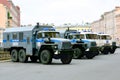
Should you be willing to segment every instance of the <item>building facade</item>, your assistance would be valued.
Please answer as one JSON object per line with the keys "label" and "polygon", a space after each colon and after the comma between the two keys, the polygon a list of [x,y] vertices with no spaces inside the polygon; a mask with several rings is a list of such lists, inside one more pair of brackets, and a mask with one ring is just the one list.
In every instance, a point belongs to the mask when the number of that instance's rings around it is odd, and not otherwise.
{"label": "building facade", "polygon": [[111,11],[107,12],[106,12],[100,17],[102,18],[98,20],[93,22],[94,23],[91,23],[92,30],[95,32],[102,33],[106,33],[111,35],[113,39],[117,41],[119,45],[120,43],[120,7],[116,6],[118,7],[115,7],[115,9]]}
{"label": "building facade", "polygon": [[92,30],[90,26],[67,26],[64,27],[58,26],[56,27],[55,27],[57,31],[62,31],[63,30],[64,31],[68,29],[68,28],[69,27],[69,29],[74,30],[76,30],[82,32],[91,32]]}
{"label": "building facade", "polygon": [[0,47],[2,44],[3,39],[2,41],[3,37],[2,34],[4,29],[9,27],[13,27],[20,26],[20,9],[17,5],[16,7],[11,0],[0,0],[0,19],[1,17],[0,22]]}

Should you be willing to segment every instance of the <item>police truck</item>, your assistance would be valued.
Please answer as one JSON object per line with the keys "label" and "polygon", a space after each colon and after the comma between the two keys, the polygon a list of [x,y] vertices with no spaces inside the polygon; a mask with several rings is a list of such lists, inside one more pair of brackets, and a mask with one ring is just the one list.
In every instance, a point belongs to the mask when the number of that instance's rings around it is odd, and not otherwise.
{"label": "police truck", "polygon": [[85,57],[89,59],[91,59],[96,56],[96,55],[98,52],[97,48],[96,47],[96,42],[92,41],[83,40],[80,35],[80,34],[81,33],[76,30],[69,29],[69,26],[68,29],[63,32],[62,30],[61,35],[63,36],[60,36],[70,40],[72,45],[72,47],[74,50],[75,51],[73,55],[73,58],[77,59],[80,58]]}
{"label": "police truck", "polygon": [[97,43],[99,47],[100,52],[104,54],[108,54],[109,53],[113,54],[115,51],[117,47],[116,42],[116,41],[112,39],[112,37],[108,34],[100,33],[96,34],[98,35],[98,39]]}
{"label": "police truck", "polygon": [[71,63],[73,54],[74,52],[72,48],[71,42],[69,40],[65,39],[59,38],[59,32],[56,32],[53,26],[45,26],[39,25],[39,23],[38,22],[36,26],[32,26],[20,27],[6,28],[4,32],[3,33],[3,42],[4,50],[6,50],[10,51],[11,59],[14,62],[24,62],[28,61],[29,56],[31,60],[31,61],[36,62],[39,58],[39,62],[43,63],[44,64],[50,64],[52,62],[52,58],[58,59],[62,59],[61,60],[63,64],[67,64]]}

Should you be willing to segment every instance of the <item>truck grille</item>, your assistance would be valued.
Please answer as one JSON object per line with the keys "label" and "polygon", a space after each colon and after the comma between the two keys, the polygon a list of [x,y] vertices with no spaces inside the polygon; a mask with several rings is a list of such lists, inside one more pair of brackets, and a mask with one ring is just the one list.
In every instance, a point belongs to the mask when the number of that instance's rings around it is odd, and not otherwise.
{"label": "truck grille", "polygon": [[62,42],[62,46],[61,49],[70,49],[71,47],[71,42]]}
{"label": "truck grille", "polygon": [[91,46],[96,46],[96,42],[91,42]]}

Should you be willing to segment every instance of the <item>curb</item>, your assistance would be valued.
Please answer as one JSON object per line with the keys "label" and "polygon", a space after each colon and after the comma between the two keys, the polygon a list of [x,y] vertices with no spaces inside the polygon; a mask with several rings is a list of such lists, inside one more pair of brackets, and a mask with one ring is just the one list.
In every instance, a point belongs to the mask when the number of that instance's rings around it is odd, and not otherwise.
{"label": "curb", "polygon": [[10,62],[12,60],[8,59],[10,60],[0,60],[0,64],[2,62]]}

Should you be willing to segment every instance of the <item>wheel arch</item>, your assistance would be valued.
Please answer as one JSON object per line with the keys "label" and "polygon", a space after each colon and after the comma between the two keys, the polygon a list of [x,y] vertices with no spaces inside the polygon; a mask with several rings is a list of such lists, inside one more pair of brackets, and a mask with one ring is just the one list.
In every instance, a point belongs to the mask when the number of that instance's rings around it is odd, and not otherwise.
{"label": "wheel arch", "polygon": [[85,49],[82,45],[73,45],[73,47],[71,48],[75,49],[73,48],[78,48],[82,50],[82,52],[86,50]]}
{"label": "wheel arch", "polygon": [[39,50],[39,56],[41,52],[41,51],[47,49],[45,50],[49,50],[52,54],[52,56],[54,52],[51,46],[49,45],[45,46],[47,45],[45,45],[41,46],[41,48]]}

